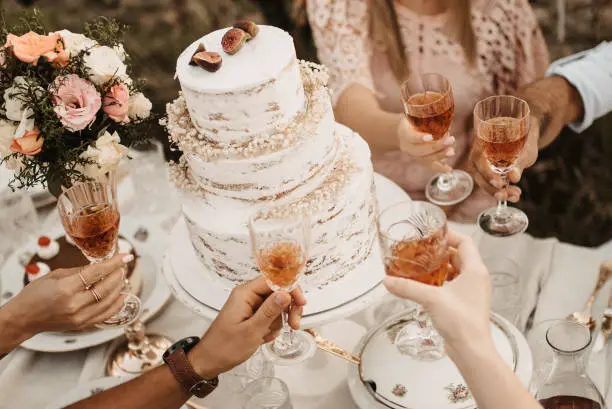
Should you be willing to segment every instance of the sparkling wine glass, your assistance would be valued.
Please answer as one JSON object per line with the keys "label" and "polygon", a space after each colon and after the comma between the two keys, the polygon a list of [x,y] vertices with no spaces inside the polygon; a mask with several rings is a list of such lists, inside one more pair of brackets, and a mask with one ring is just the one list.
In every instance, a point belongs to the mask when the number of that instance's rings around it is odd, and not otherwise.
{"label": "sparkling wine glass", "polygon": [[[118,208],[115,177],[111,175],[108,179],[108,183],[92,182],[78,183],[67,189],[59,196],[57,205],[61,220],[66,232],[70,236],[86,258],[92,263],[97,263],[112,258],[116,253],[120,219]],[[124,326],[135,320],[140,313],[141,303],[138,297],[128,292],[122,292],[124,303],[121,311],[96,326],[103,328]],[[87,283],[93,286],[96,283]]]}
{"label": "sparkling wine glass", "polygon": [[[310,217],[302,213],[290,215],[286,213],[280,208],[267,208],[255,213],[249,220],[249,229],[251,238],[252,252],[259,268],[273,291],[290,292],[297,288],[299,279],[304,272],[309,250],[311,222]],[[304,331],[293,331],[288,324],[288,311],[282,313],[283,326],[280,335],[272,342],[263,347],[263,351],[267,358],[275,364],[288,365],[304,361],[313,355],[316,345],[313,338]]]}
{"label": "sparkling wine glass", "polygon": [[[482,153],[493,171],[501,176],[505,189],[508,185],[508,174],[519,157],[525,145],[530,125],[530,110],[528,104],[520,98],[505,96],[492,96],[477,103],[474,109],[475,148]],[[528,219],[526,214],[517,208],[507,207],[507,200],[499,200],[497,207],[488,209],[479,215],[478,224],[482,230],[491,235],[501,237],[506,237],[524,232],[528,226]]]}
{"label": "sparkling wine glass", "polygon": [[269,378],[261,378],[253,381],[246,386],[242,394],[245,402],[243,409],[293,409],[289,391],[287,386],[281,379],[271,377]]}
{"label": "sparkling wine glass", "polygon": [[[381,248],[386,271],[388,275],[414,280],[429,285],[442,286],[447,277],[450,266],[447,238],[447,226],[445,213],[439,207],[427,202],[409,201],[399,203],[387,208],[380,214],[378,223]],[[436,360],[445,356],[443,339],[434,328],[426,312],[419,306],[411,319],[398,333],[395,339],[395,345],[402,353],[419,360]]]}
{"label": "sparkling wine glass", "polygon": [[[407,118],[413,127],[419,131],[431,134],[434,140],[439,140],[447,134],[452,122],[454,114],[454,101],[450,82],[444,76],[433,73],[414,75],[401,84],[401,92],[404,109]],[[467,172],[459,170],[452,170],[451,172],[438,174],[433,177],[427,185],[425,191],[427,199],[433,203],[442,206],[450,206],[464,201],[471,193],[473,189],[473,179]]]}

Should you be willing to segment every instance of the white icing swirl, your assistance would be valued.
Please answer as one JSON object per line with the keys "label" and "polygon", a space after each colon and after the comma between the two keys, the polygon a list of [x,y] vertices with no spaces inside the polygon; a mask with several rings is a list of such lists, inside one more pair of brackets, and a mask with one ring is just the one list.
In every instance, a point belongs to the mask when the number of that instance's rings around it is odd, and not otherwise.
{"label": "white icing swirl", "polygon": [[38,246],[37,255],[41,258],[45,260],[49,260],[53,258],[59,254],[60,248],[59,243],[55,240],[51,240],[48,246]]}
{"label": "white icing swirl", "polygon": [[39,269],[39,272],[35,274],[27,273],[29,283],[44,276],[50,273],[51,271],[50,267],[45,263],[41,262],[37,262],[36,264]]}

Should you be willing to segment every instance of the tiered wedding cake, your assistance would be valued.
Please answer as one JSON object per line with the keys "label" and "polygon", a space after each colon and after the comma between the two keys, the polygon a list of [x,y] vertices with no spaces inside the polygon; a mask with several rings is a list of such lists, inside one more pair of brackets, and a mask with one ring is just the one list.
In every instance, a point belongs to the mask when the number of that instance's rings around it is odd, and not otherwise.
{"label": "tiered wedding cake", "polygon": [[[259,274],[252,255],[247,224],[249,216],[263,206],[280,206],[289,211],[307,210],[312,216],[312,243],[303,286],[308,289],[321,287],[350,273],[370,256],[376,235],[375,217],[376,205],[373,189],[373,174],[368,146],[357,134],[335,122],[326,83],[327,76],[322,67],[297,60],[291,35],[275,27],[260,26],[259,31],[234,54],[229,54],[222,49],[222,39],[229,29],[215,31],[194,42],[180,56],[177,63],[177,74],[183,93],[167,107],[167,127],[171,140],[185,155],[172,167],[172,175],[179,188],[184,191],[183,210],[195,251],[208,270],[236,283],[254,278]],[[197,65],[191,58],[204,48],[215,66]]]}

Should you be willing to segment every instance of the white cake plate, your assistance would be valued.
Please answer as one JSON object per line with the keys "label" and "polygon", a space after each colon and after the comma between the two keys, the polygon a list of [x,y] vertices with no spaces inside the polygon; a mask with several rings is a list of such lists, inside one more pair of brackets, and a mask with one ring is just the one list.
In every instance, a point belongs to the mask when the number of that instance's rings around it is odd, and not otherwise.
{"label": "white cake plate", "polygon": [[[146,322],[158,313],[169,299],[171,294],[158,266],[158,255],[164,249],[159,247],[164,241],[165,232],[159,229],[142,226],[127,217],[121,221],[120,232],[124,237],[129,238],[139,256],[138,260],[143,282],[140,297],[143,305],[140,319]],[[75,333],[65,332],[47,332],[39,334],[22,343],[21,347],[34,351],[45,352],[64,352],[80,350],[108,342],[124,334],[124,328],[108,328]],[[36,239],[27,246],[17,251],[9,257],[0,270],[0,276],[2,292],[0,296],[0,305],[5,304],[24,288],[23,280],[24,268],[20,263],[20,258],[25,252],[34,253],[36,249]],[[134,235],[140,227],[145,227],[149,233],[147,239],[144,243],[134,239]],[[57,225],[44,233],[51,237],[57,237],[65,233],[61,225]]]}
{"label": "white cake plate", "polygon": [[[194,312],[208,319],[213,320],[226,301],[232,288],[229,282],[220,278],[213,272],[207,271],[205,266],[200,262],[191,245],[186,225],[181,219],[174,228],[170,242],[173,244],[166,255],[163,265],[163,272],[175,297]],[[308,301],[303,315],[302,326],[308,328],[325,324],[359,312],[386,293],[381,283],[384,274],[384,267],[379,252],[378,243],[375,243],[370,256],[366,262],[338,281],[331,283],[321,289],[306,293]],[[374,178],[379,206],[383,208],[405,200],[410,200],[407,194],[393,182],[377,173]]]}

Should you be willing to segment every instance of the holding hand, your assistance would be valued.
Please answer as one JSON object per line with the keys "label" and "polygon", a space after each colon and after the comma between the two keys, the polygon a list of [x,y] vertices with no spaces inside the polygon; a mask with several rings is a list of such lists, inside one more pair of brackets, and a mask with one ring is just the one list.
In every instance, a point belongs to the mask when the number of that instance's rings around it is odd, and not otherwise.
{"label": "holding hand", "polygon": [[437,287],[423,284],[413,280],[386,276],[384,282],[387,289],[396,296],[414,301],[422,305],[429,314],[435,327],[445,340],[447,352],[451,358],[456,357],[463,348],[473,348],[475,343],[480,342],[488,347],[492,345],[489,314],[490,308],[490,281],[489,274],[471,238],[449,230],[448,238],[450,246],[458,250],[452,254],[451,261],[455,270],[461,272],[456,278],[442,287]]}
{"label": "holding hand", "polygon": [[282,326],[281,313],[287,309],[293,300],[293,304],[289,316],[289,323],[292,328],[299,330],[303,307],[307,302],[299,288],[289,293],[273,293],[262,276],[252,281],[241,285],[235,288],[219,314],[202,339],[189,355],[196,371],[206,379],[211,379],[219,374],[229,370],[247,360],[257,349],[260,345],[272,341],[277,337]]}
{"label": "holding hand", "polygon": [[444,163],[444,160],[455,155],[455,150],[453,147],[456,139],[448,134],[440,139],[434,141],[431,134],[424,133],[419,131],[412,126],[405,116],[402,116],[397,130],[399,141],[400,150],[424,163],[429,164],[436,172],[449,172],[453,169],[448,165]]}
{"label": "holding hand", "polygon": [[[504,184],[500,175],[494,172],[482,152],[477,143],[474,143],[470,152],[469,161],[469,170],[477,184],[484,189],[498,200],[507,200],[514,203],[518,202],[522,193],[521,189],[516,186],[509,186],[504,189]],[[507,177],[510,183],[518,183],[522,176],[523,170],[530,167],[536,162],[538,155],[538,142],[540,138],[540,122],[536,117],[531,116],[530,121],[530,128],[525,146],[519,157],[514,164]]]}

